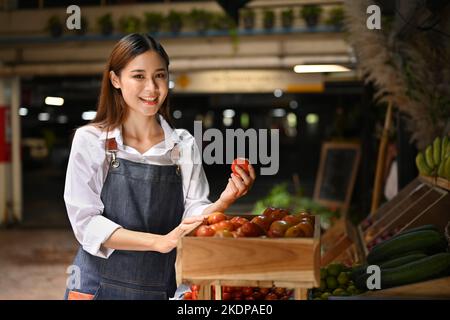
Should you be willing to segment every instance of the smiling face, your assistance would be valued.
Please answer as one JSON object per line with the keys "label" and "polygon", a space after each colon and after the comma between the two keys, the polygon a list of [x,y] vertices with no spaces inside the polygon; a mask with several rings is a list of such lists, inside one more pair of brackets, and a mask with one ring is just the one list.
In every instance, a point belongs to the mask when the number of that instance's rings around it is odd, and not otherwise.
{"label": "smiling face", "polygon": [[153,116],[157,113],[167,96],[168,92],[168,72],[164,61],[160,55],[154,51],[147,51],[133,58],[121,71],[119,76],[112,71],[110,73],[111,82],[116,89],[121,89],[123,99],[129,108],[128,112],[146,116]]}

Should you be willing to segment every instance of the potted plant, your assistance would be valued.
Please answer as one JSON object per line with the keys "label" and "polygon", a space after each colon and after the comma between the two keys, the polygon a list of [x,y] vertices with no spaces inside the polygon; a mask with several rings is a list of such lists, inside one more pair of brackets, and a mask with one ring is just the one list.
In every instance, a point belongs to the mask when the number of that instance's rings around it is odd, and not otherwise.
{"label": "potted plant", "polygon": [[204,33],[207,31],[211,24],[213,18],[212,14],[204,10],[193,8],[189,14],[189,17],[196,29],[199,33]]}
{"label": "potted plant", "polygon": [[218,14],[214,16],[212,24],[213,28],[219,30],[223,31],[230,30],[235,27],[235,23],[232,18],[225,14]]}
{"label": "potted plant", "polygon": [[246,30],[250,30],[254,28],[255,22],[255,13],[253,10],[249,9],[244,9],[241,11],[242,19],[243,23]]}
{"label": "potted plant", "polygon": [[141,24],[141,20],[138,17],[130,15],[132,16],[122,17],[119,22],[121,32],[126,33],[134,33],[139,32]]}
{"label": "potted plant", "polygon": [[344,11],[343,7],[339,6],[340,7],[335,7],[330,10],[327,20],[325,22],[326,24],[334,27],[338,30],[341,30],[343,26],[344,22]]}
{"label": "potted plant", "polygon": [[322,13],[322,9],[320,6],[316,5],[306,5],[301,8],[300,14],[305,21],[308,27],[313,27],[317,25],[321,14]]}
{"label": "potted plant", "polygon": [[81,16],[80,21],[80,29],[75,29],[77,35],[83,35],[87,33],[88,29],[88,20],[83,16]]}
{"label": "potted plant", "polygon": [[284,29],[289,29],[292,27],[294,19],[294,13],[293,9],[286,9],[281,12],[281,16],[282,26]]}
{"label": "potted plant", "polygon": [[59,16],[58,16],[55,15],[50,17],[47,23],[47,27],[46,29],[50,32],[51,36],[56,37],[58,37],[62,35],[63,31],[63,25]]}
{"label": "potted plant", "polygon": [[179,33],[183,26],[183,17],[182,13],[174,10],[171,10],[168,15],[167,17],[168,25],[169,23],[169,28],[171,32],[176,34]]}
{"label": "potted plant", "polygon": [[275,15],[274,11],[270,10],[265,10],[263,14],[263,22],[264,28],[268,30],[273,28],[274,27],[275,19]]}
{"label": "potted plant", "polygon": [[98,18],[97,22],[102,34],[105,35],[109,35],[113,32],[114,28],[114,24],[112,19],[112,15],[109,13],[104,15],[103,15]]}
{"label": "potted plant", "polygon": [[160,13],[156,12],[152,12],[148,13],[145,13],[145,25],[148,32],[153,33],[159,32],[161,28],[162,24],[164,20],[164,16]]}

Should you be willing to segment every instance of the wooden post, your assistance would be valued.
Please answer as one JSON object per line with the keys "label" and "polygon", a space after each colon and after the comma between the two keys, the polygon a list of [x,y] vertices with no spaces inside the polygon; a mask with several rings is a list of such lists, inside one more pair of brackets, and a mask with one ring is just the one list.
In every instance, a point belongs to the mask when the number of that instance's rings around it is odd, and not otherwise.
{"label": "wooden post", "polygon": [[385,155],[389,136],[389,130],[391,126],[392,120],[392,108],[393,110],[392,102],[390,102],[387,109],[384,127],[380,143],[378,154],[377,163],[374,186],[372,197],[371,210],[371,215],[377,210],[379,206],[381,189],[383,184]]}

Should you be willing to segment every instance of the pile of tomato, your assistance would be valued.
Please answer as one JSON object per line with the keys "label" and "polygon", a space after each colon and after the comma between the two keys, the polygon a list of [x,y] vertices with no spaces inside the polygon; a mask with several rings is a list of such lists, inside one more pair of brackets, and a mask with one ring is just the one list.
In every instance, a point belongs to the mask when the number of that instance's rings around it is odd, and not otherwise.
{"label": "pile of tomato", "polygon": [[[249,287],[242,287],[222,286],[222,300],[288,300],[293,298],[293,290],[284,288],[276,287],[269,288]],[[196,285],[191,285],[191,291],[184,294],[184,300],[198,300],[200,286]],[[213,286],[212,289],[212,299],[215,299],[215,291]]]}

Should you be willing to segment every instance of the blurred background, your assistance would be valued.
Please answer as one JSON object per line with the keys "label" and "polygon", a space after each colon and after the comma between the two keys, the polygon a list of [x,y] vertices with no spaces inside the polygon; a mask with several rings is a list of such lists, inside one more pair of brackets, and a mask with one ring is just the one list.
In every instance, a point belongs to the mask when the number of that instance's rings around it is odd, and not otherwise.
{"label": "blurred background", "polygon": [[[175,126],[193,132],[195,119],[203,122],[203,129],[280,129],[280,171],[274,176],[259,176],[251,192],[230,208],[232,215],[259,211],[256,206],[278,186],[279,194],[294,194],[305,199],[312,199],[318,175],[322,145],[326,142],[351,142],[359,145],[361,154],[346,214],[358,222],[370,212],[378,150],[389,102],[395,104],[387,139],[397,150],[387,163],[384,175],[388,174],[393,157],[397,162],[398,190],[417,176],[414,160],[417,150],[429,142],[434,133],[448,130],[448,74],[442,76],[448,68],[448,35],[449,7],[447,1],[373,1],[281,0],[193,1],[95,0],[73,1],[39,0],[1,0],[0,5],[0,271],[0,299],[62,299],[64,291],[67,268],[77,247],[67,216],[63,199],[65,172],[74,130],[94,119],[103,68],[113,46],[124,35],[135,32],[149,32],[161,42],[170,56],[170,106]],[[215,201],[225,186],[230,169],[228,164],[204,165],[210,185],[210,200]],[[429,111],[430,101],[419,98],[415,105],[403,97],[412,89],[434,85],[442,93]],[[77,4],[81,10],[81,30],[69,30],[66,25],[67,6]],[[381,10],[381,30],[371,30],[366,23],[369,15],[366,11],[369,4],[377,4]],[[420,124],[420,129],[411,126],[419,109],[422,113],[416,117],[433,119]],[[434,45],[437,51],[419,51],[420,55],[403,54],[412,48],[431,49]],[[323,212],[339,215],[338,208],[324,205]],[[382,193],[381,202],[387,200]]]}

